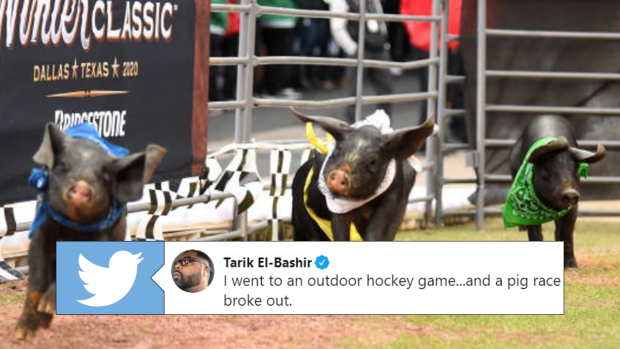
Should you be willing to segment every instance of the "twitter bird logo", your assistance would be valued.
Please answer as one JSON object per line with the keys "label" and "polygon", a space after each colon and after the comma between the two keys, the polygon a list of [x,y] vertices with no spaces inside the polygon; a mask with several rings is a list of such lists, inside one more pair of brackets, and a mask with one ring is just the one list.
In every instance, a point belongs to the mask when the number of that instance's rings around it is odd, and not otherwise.
{"label": "twitter bird logo", "polygon": [[88,299],[77,301],[85,305],[95,307],[104,307],[115,303],[122,299],[131,289],[134,284],[136,278],[138,265],[143,258],[138,259],[142,253],[134,255],[126,251],[117,251],[110,259],[108,268],[99,266],[89,261],[81,254],[79,256],[79,265],[82,271],[79,271],[79,276],[85,284],[84,286],[87,291],[95,295]]}

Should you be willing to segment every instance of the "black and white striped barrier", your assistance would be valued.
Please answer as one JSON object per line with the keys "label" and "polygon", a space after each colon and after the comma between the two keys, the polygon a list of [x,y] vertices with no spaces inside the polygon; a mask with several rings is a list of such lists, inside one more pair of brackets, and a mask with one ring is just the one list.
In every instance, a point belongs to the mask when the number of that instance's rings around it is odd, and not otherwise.
{"label": "black and white striped barrier", "polygon": [[291,163],[291,153],[286,147],[277,147],[271,150],[270,164],[271,180],[269,193],[271,201],[271,216],[269,220],[268,233],[267,241],[278,241],[283,239],[282,220],[281,205],[279,205],[280,199],[285,195],[287,188],[287,184]]}
{"label": "black and white striped barrier", "polygon": [[[237,204],[235,216],[247,211],[258,199],[262,193],[262,182],[259,176],[256,165],[256,151],[253,149],[236,149],[232,160],[213,185],[213,190],[223,192],[229,192],[233,194],[237,200]],[[221,205],[220,201],[217,206]]]}
{"label": "black and white striped barrier", "polygon": [[4,243],[8,237],[12,236],[16,232],[17,228],[13,207],[9,206],[4,206],[0,211],[0,283],[1,283],[13,280],[19,280],[25,278],[23,274],[9,265],[3,258],[2,251]]}

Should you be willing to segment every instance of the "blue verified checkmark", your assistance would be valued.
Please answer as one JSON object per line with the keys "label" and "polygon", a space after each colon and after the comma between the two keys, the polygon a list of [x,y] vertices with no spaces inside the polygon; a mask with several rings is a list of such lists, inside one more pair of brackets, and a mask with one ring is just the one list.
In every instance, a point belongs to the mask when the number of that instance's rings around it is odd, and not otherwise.
{"label": "blue verified checkmark", "polygon": [[317,268],[323,270],[328,267],[330,263],[328,258],[326,256],[322,255],[321,255],[315,259],[315,264]]}

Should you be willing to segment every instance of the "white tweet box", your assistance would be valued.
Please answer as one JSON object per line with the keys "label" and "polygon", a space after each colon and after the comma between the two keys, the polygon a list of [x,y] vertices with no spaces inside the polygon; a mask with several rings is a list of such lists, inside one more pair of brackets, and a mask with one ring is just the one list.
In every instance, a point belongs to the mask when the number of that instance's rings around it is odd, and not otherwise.
{"label": "white tweet box", "polygon": [[[165,242],[165,265],[153,276],[153,280],[165,291],[165,314],[564,314],[563,242]],[[190,294],[177,287],[172,278],[172,265],[175,258],[186,250],[198,250],[207,254],[213,262],[214,276],[210,285],[202,291]],[[329,261],[328,267],[322,270],[315,265],[318,256],[326,256]],[[277,260],[288,262],[289,266],[278,265]],[[322,267],[326,263],[323,258],[319,258]]]}

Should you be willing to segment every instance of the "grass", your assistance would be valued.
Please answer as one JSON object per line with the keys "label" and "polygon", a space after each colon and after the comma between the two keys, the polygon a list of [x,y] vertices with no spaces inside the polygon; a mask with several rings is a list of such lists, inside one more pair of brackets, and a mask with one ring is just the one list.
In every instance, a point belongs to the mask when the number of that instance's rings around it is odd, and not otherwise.
{"label": "grass", "polygon": [[[565,271],[565,315],[515,315],[493,316],[489,315],[445,316],[408,316],[404,318],[405,323],[424,329],[419,332],[402,334],[381,347],[392,348],[614,348],[619,347],[620,329],[620,256],[620,223],[591,220],[579,220],[575,232],[575,250],[580,269]],[[472,224],[444,228],[439,230],[424,230],[403,232],[397,236],[397,240],[406,241],[527,241],[527,233],[512,229],[504,230],[500,219],[490,219],[485,222],[485,230],[480,232]],[[547,224],[544,228],[545,240],[553,240],[553,224]],[[355,347],[372,347],[368,341],[356,341]]]}
{"label": "grass", "polygon": [[0,312],[7,312],[9,305],[19,304],[23,303],[25,296],[24,292],[16,291],[14,283],[4,283],[0,284]]}

